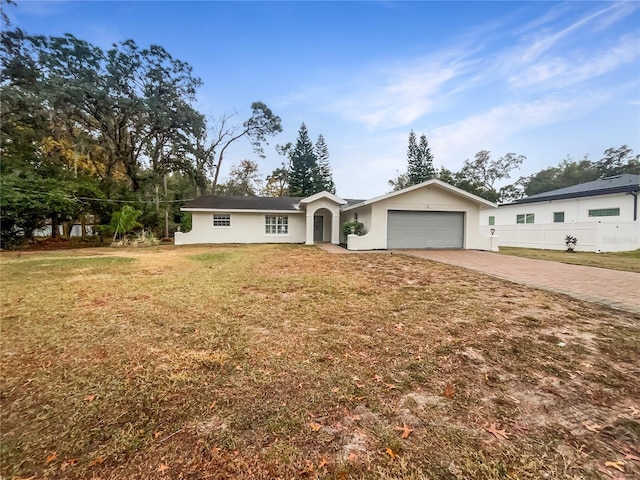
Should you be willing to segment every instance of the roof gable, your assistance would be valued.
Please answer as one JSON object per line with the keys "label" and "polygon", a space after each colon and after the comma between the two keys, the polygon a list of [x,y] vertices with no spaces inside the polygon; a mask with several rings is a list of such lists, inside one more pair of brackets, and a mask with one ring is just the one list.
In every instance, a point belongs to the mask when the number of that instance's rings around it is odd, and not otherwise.
{"label": "roof gable", "polygon": [[491,202],[487,200],[477,196],[437,179],[431,179],[424,182],[408,187],[404,189],[392,192],[355,204],[350,204],[342,210],[349,210],[381,201],[425,187],[435,186],[446,190],[457,195],[465,198],[473,202],[486,207],[497,208],[497,204]]}
{"label": "roof gable", "polygon": [[340,205],[344,205],[348,203],[347,201],[331,193],[326,191],[322,191],[300,200],[300,205],[306,205],[315,201],[322,199],[326,199]]}

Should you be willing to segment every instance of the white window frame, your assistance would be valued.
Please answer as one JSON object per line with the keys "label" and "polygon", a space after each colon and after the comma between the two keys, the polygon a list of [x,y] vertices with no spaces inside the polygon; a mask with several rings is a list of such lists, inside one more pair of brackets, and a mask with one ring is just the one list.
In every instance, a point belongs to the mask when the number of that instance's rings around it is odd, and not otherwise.
{"label": "white window frame", "polygon": [[271,236],[289,236],[289,215],[265,215],[265,234]]}
{"label": "white window frame", "polygon": [[[528,213],[524,214],[517,214],[516,217],[516,224],[534,224],[535,222],[535,214],[533,213]],[[519,220],[522,219],[522,221]]]}
{"label": "white window frame", "polygon": [[603,217],[616,216],[620,216],[620,207],[613,207],[611,208],[589,209],[588,212],[588,217],[592,218],[595,217]]}
{"label": "white window frame", "polygon": [[222,214],[220,213],[215,213],[212,217],[212,226],[215,228],[231,228],[231,214],[227,213]]}
{"label": "white window frame", "polygon": [[493,226],[495,225],[495,216],[489,216],[488,219],[488,225]]}
{"label": "white window frame", "polygon": [[[565,223],[565,213],[564,211],[561,211],[557,212],[553,212],[553,223]],[[562,215],[562,220],[556,220],[556,215]]]}

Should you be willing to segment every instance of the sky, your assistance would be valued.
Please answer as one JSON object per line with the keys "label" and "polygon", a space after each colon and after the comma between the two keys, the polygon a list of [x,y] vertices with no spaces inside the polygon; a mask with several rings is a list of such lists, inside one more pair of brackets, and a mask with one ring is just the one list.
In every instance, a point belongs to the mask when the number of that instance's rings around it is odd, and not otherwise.
{"label": "sky", "polygon": [[204,83],[198,91],[196,108],[212,119],[237,112],[237,119],[249,118],[252,101],[265,102],[282,120],[283,132],[269,141],[264,160],[252,152],[248,142],[229,149],[221,175],[223,180],[232,164],[247,158],[257,162],[264,177],[286,160],[275,152],[275,145],[295,141],[303,121],[313,141],[322,133],[329,148],[337,194],[347,198],[370,198],[390,191],[388,180],[405,171],[409,131],[427,135],[436,167],[456,171],[479,150],[489,150],[496,159],[511,151],[528,158],[505,184],[559,163],[568,156],[598,160],[607,148],[627,145],[640,154],[640,2],[449,1],[435,2],[362,1],[354,2],[291,1],[269,2],[159,1],[49,1],[16,0],[17,6],[3,7],[14,25],[32,34],[57,35],[68,33],[108,50],[113,43],[132,39],[141,47],[160,44],[175,58],[188,62]]}

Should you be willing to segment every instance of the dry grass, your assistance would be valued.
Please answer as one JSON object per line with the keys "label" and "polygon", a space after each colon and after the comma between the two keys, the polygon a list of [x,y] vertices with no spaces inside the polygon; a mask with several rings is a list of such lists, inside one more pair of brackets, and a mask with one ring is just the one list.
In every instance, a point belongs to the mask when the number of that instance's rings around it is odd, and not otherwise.
{"label": "dry grass", "polygon": [[535,259],[554,261],[562,263],[572,264],[596,267],[640,273],[640,250],[625,252],[596,253],[592,252],[580,252],[568,253],[563,251],[507,247],[500,247],[500,253],[503,254]]}
{"label": "dry grass", "polygon": [[[330,255],[311,246],[251,246],[113,249],[2,255],[1,477],[6,478],[166,478],[506,479],[639,478],[640,410],[640,318],[463,270],[406,256],[374,255]],[[499,439],[486,430],[493,424],[509,436]],[[404,440],[398,427],[414,429]]]}

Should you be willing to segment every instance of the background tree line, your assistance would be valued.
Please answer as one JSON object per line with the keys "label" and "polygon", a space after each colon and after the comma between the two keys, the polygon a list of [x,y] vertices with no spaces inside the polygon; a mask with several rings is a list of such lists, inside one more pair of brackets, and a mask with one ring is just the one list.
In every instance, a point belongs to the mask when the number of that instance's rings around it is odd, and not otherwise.
{"label": "background tree line", "polygon": [[638,174],[640,170],[640,155],[634,155],[633,150],[626,145],[605,150],[600,160],[592,161],[586,156],[577,162],[568,156],[557,166],[547,168],[529,176],[523,176],[513,183],[499,188],[497,185],[500,181],[511,178],[511,173],[518,170],[526,159],[523,155],[508,153],[498,158],[492,158],[490,151],[484,150],[477,152],[473,160],[465,160],[461,169],[456,173],[443,167],[439,170],[434,169],[433,160],[426,135],[422,134],[417,142],[415,133],[412,129],[408,138],[407,161],[407,171],[390,180],[389,184],[395,191],[435,178],[493,202],[506,203],[528,196],[624,173]]}
{"label": "background tree line", "polygon": [[[267,139],[282,131],[281,120],[263,102],[253,102],[249,117],[242,119],[235,113],[208,119],[194,107],[196,91],[202,83],[187,63],[174,58],[161,46],[140,47],[131,39],[105,50],[68,34],[61,37],[30,35],[9,25],[7,17],[3,15],[4,28],[0,38],[0,59],[2,70],[0,81],[1,120],[0,125],[0,175],[1,243],[4,247],[31,236],[50,219],[53,237],[61,224],[67,233],[72,223],[91,218],[97,223],[108,225],[113,214],[126,204],[142,211],[138,223],[165,237],[184,220],[179,209],[185,201],[203,194],[288,194],[290,181],[300,195],[319,186],[335,191],[328,161],[328,149],[321,135],[309,157],[302,137],[288,153],[289,165],[273,172],[263,189],[260,185],[257,163],[247,159],[232,167],[227,181],[218,181],[229,146],[243,140],[249,141],[255,154],[263,159]],[[304,171],[310,180],[300,178]]]}

